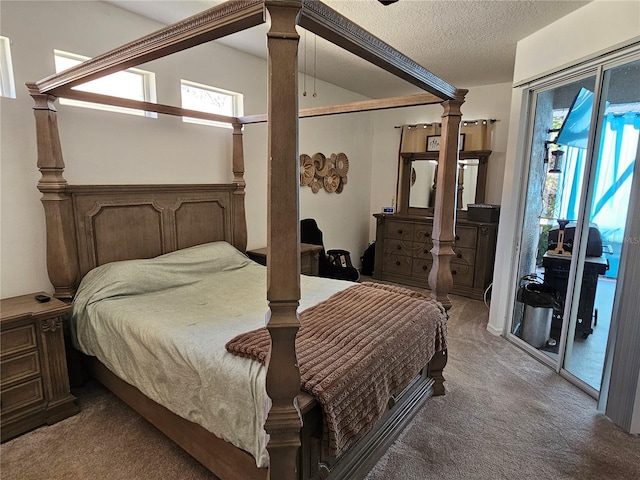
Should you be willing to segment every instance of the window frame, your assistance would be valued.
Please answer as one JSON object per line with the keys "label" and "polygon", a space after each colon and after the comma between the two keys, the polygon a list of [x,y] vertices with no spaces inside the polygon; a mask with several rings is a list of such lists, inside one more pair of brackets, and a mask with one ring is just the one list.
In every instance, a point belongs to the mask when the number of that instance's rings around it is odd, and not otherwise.
{"label": "window frame", "polygon": [[[184,79],[180,79],[181,108],[187,109],[235,117],[243,116],[244,112],[244,94],[209,85],[196,82]],[[212,92],[230,97],[232,101],[232,112],[230,116],[228,112],[213,112],[192,107],[185,107],[184,103],[183,86],[191,87]],[[230,129],[234,126],[225,122],[220,122],[212,120],[199,119],[194,117],[182,116],[183,122],[204,125],[226,128]]]}
{"label": "window frame", "polygon": [[0,96],[3,97],[16,99],[16,94],[15,81],[12,62],[11,51],[11,41],[8,37],[0,36]]}
{"label": "window frame", "polygon": [[[157,118],[157,113],[132,108],[120,107],[84,101],[69,99],[60,97],[59,101],[61,105],[66,105],[92,109],[152,118]],[[142,84],[142,93],[143,97],[142,101],[153,103],[157,103],[156,90],[156,74],[153,72],[136,68],[131,68],[112,74],[117,75],[125,72],[139,76]],[[69,60],[76,61],[80,63],[90,59],[91,58],[70,52],[54,49],[54,64],[57,57]],[[86,91],[80,88],[91,82],[87,82],[72,88],[77,90]],[[109,95],[108,93],[102,92],[91,92],[93,93]],[[120,95],[114,95],[123,98],[131,98]],[[56,65],[56,73],[64,70],[58,70]],[[109,78],[110,75],[102,78]],[[134,100],[141,100],[137,98]]]}

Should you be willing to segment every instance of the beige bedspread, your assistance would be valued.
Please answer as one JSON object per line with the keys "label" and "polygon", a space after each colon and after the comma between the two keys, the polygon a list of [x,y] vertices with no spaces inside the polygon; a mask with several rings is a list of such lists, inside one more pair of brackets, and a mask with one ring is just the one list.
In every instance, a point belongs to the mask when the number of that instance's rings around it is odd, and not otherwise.
{"label": "beige bedspread", "polygon": [[[240,333],[264,326],[268,308],[266,298],[266,268],[255,263],[227,243],[215,242],[150,259],[110,263],[94,269],[85,276],[73,302],[72,325],[76,346],[85,353],[96,357],[118,376],[173,412],[199,425],[252,454],[260,468],[268,464],[267,437],[263,427],[270,404],[265,389],[265,368],[257,362],[231,354],[225,350],[225,344]],[[300,311],[317,304],[354,283],[313,277],[302,276]]]}
{"label": "beige bedspread", "polygon": [[[415,377],[435,353],[446,349],[445,328],[445,315],[441,305],[416,292],[407,289],[371,283],[362,283],[338,292],[325,301],[302,312],[300,316],[301,327],[296,338],[296,349],[300,371],[302,388],[316,397],[322,406],[328,438],[329,455],[337,457],[368,432],[384,413],[391,396],[399,393],[411,379]],[[270,348],[270,337],[265,327],[237,336],[226,345],[229,351],[264,363]]]}

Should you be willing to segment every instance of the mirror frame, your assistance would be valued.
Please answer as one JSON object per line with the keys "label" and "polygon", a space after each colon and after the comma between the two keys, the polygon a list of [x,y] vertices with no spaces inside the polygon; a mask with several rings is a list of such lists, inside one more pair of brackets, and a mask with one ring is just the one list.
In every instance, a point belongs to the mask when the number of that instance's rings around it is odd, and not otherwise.
{"label": "mirror frame", "polygon": [[[439,157],[439,152],[404,152],[400,154],[398,174],[397,191],[397,213],[403,213],[412,215],[429,216],[433,215],[433,207],[410,207],[409,203],[411,184],[411,170],[413,161],[438,161]],[[460,151],[458,160],[462,160],[479,159],[477,182],[475,198],[475,203],[483,203],[485,199],[488,160],[492,150],[484,150],[480,151]]]}

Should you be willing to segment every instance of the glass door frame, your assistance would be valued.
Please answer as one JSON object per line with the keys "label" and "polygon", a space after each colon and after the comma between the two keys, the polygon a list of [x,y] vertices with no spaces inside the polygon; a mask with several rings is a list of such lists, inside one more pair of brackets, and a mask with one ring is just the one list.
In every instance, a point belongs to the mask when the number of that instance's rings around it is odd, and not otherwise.
{"label": "glass door frame", "polygon": [[[576,284],[576,279],[582,279],[589,227],[588,205],[592,202],[595,189],[596,166],[594,160],[599,157],[600,142],[595,140],[601,138],[604,121],[603,110],[605,106],[603,95],[606,72],[617,67],[640,60],[640,48],[636,47],[620,52],[615,52],[605,58],[599,58],[576,67],[570,68],[523,86],[523,117],[521,121],[526,122],[523,130],[527,135],[521,152],[524,157],[521,174],[523,185],[528,185],[534,134],[537,96],[541,93],[590,77],[595,77],[595,83],[591,122],[582,181],[587,187],[581,191],[574,246],[574,251],[578,251],[578,255],[572,255],[571,260],[557,360],[533,347],[512,332],[514,319],[513,309],[516,287],[512,288],[510,296],[510,313],[505,331],[505,338],[553,369],[564,378],[598,400],[601,394],[606,398],[606,389],[608,385],[607,373],[610,369],[610,365],[613,348],[612,334],[617,328],[617,320],[614,315],[617,310],[618,296],[621,286],[619,281],[616,287],[612,316],[603,369],[603,379],[600,392],[586,383],[564,368],[565,360],[567,355],[568,325],[575,331],[581,283]],[[517,232],[521,233],[524,224],[525,208],[528,188],[522,188],[519,200],[517,222]],[[512,285],[516,285],[522,241],[518,235],[513,258],[518,259],[512,266],[510,274]]]}

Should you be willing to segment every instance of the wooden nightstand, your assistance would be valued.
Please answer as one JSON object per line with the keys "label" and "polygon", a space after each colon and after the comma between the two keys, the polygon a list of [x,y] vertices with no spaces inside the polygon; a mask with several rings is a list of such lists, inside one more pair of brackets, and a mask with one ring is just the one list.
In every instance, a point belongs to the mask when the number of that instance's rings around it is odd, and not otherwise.
{"label": "wooden nightstand", "polygon": [[[301,274],[314,276],[318,276],[319,262],[319,254],[323,248],[322,246],[303,243],[300,244],[301,256]],[[247,251],[247,255],[256,262],[266,266],[267,262],[267,247]]]}
{"label": "wooden nightstand", "polygon": [[0,300],[0,365],[1,377],[0,387],[1,417],[1,440],[4,441],[41,425],[54,423],[77,413],[79,408],[70,392],[63,334],[63,318],[70,310],[70,306],[55,298],[43,303],[37,301],[34,294]]}

